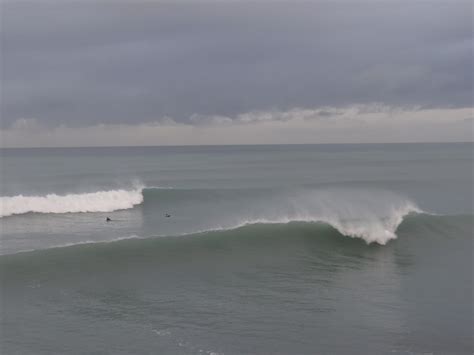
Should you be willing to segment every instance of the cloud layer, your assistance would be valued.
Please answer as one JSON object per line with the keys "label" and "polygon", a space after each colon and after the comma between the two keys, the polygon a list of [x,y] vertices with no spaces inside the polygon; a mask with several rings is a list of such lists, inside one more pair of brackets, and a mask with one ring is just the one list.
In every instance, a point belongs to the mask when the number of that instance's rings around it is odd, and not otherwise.
{"label": "cloud layer", "polygon": [[[270,121],[290,127],[296,116],[312,126],[323,118],[339,122],[338,110],[346,110],[350,107],[373,107],[375,103],[390,110],[444,112],[472,107],[473,81],[472,3],[461,1],[381,1],[251,2],[190,3],[67,1],[69,2],[41,1],[31,2],[5,1],[2,6],[2,129],[6,132],[20,131],[19,125],[34,122],[45,129],[85,129],[102,125],[118,127],[142,127],[150,122],[172,121],[176,125],[200,128],[227,125],[226,135],[238,131],[243,123],[261,124]],[[182,136],[173,136],[176,143],[183,142]],[[35,121],[21,121],[26,117]],[[288,138],[293,132],[288,128]]]}
{"label": "cloud layer", "polygon": [[14,122],[11,128],[0,131],[5,147],[29,147],[33,141],[38,146],[96,146],[199,145],[232,144],[341,143],[425,142],[436,141],[459,142],[472,140],[473,115],[471,109],[412,109],[407,111],[379,105],[357,106],[342,108],[328,108],[315,110],[301,109],[293,109],[289,111],[270,111],[250,112],[232,117],[220,116],[200,116],[195,122],[181,123],[167,117],[161,120],[134,124],[98,124],[80,127],[72,127],[65,125],[46,127],[35,119],[20,119]]}

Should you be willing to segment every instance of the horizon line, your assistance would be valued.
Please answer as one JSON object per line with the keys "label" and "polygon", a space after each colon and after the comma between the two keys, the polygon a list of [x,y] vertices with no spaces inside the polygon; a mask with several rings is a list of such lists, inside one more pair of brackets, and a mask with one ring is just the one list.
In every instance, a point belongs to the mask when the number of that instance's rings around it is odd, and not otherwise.
{"label": "horizon line", "polygon": [[473,144],[474,140],[472,141],[436,141],[414,142],[357,142],[335,143],[268,143],[246,144],[204,144],[196,145],[198,144],[170,145],[109,145],[85,146],[42,146],[20,147],[6,147],[0,146],[0,149],[67,149],[90,148],[164,148],[168,147],[172,148],[183,147],[236,147],[243,146],[241,147],[262,146],[300,146],[323,145],[392,145],[415,144]]}

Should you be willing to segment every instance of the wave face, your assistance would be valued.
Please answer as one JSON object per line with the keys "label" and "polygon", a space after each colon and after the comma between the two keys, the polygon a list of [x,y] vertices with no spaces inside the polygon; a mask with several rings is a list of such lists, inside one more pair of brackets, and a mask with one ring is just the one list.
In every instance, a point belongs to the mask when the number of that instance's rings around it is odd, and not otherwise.
{"label": "wave face", "polygon": [[[309,240],[326,255],[332,255],[326,252],[343,245],[348,248],[362,248],[363,244],[353,240],[349,240],[330,224],[319,222],[290,222],[288,223],[258,223],[240,226],[232,229],[203,231],[180,236],[156,236],[147,238],[134,235],[126,237],[120,237],[105,241],[84,240],[80,242],[63,244],[52,246],[46,250],[27,250],[7,256],[13,258],[22,254],[36,255],[38,258],[49,257],[54,254],[68,259],[72,253],[76,257],[86,258],[80,264],[91,266],[93,259],[97,259],[97,266],[92,267],[96,270],[103,266],[103,254],[107,254],[108,261],[119,265],[123,265],[123,257],[138,258],[142,259],[147,256],[157,264],[179,254],[181,248],[186,248],[181,255],[187,255],[204,250],[215,252],[219,252],[221,247],[225,249],[231,244],[236,248],[232,250],[245,249],[244,254],[248,254],[250,250],[258,249],[262,256],[274,255],[283,243],[285,248],[291,247],[293,241]],[[408,216],[404,218],[399,228],[400,235],[416,237],[415,243],[425,244],[427,238],[432,242],[438,242],[455,232],[452,237],[461,240],[466,236],[470,237],[473,224],[472,215],[450,215],[442,216],[421,213]],[[55,267],[55,263],[47,262],[51,267]],[[22,261],[30,259],[18,259]]]}
{"label": "wave face", "polygon": [[142,187],[131,190],[126,190],[122,189],[78,194],[70,194],[64,195],[50,194],[43,196],[26,196],[20,195],[9,197],[0,197],[0,217],[29,213],[53,213],[57,214],[62,213],[95,212],[109,212],[131,208],[143,202]]}
{"label": "wave face", "polygon": [[354,238],[360,238],[369,244],[375,242],[384,246],[389,240],[397,238],[396,231],[407,215],[422,212],[414,205],[409,204],[393,209],[390,215],[384,216],[366,215],[364,219],[347,217],[343,214],[331,213],[324,215],[309,217],[288,217],[273,220],[269,219],[258,219],[250,220],[230,228],[218,228],[216,229],[231,230],[247,226],[258,225],[287,224],[302,222],[305,223],[321,223],[326,224],[334,228],[342,235]]}
{"label": "wave face", "polygon": [[330,225],[343,235],[355,238],[360,238],[369,243],[375,242],[382,245],[386,244],[389,240],[397,238],[396,231],[406,215],[414,213],[421,213],[422,211],[414,202],[390,192],[384,191],[336,190],[317,190],[303,192],[295,195],[271,199],[265,207],[257,204],[258,208],[250,208],[252,216],[242,219],[233,225],[221,226],[215,229],[233,229],[248,225],[261,224],[288,224],[294,222],[316,222]]}
{"label": "wave face", "polygon": [[25,196],[1,197],[1,217],[33,212],[38,213],[50,213],[107,212],[130,209],[140,204],[144,215],[148,215],[154,220],[170,209],[178,216],[186,218],[186,225],[167,230],[167,225],[151,225],[147,230],[143,231],[143,235],[155,235],[157,229],[167,235],[178,235],[217,230],[229,230],[249,225],[260,224],[287,224],[293,222],[317,222],[330,225],[343,235],[362,239],[368,243],[386,244],[389,240],[397,238],[396,231],[405,216],[411,213],[423,212],[413,201],[392,192],[381,190],[339,189],[273,190],[226,190],[145,188],[140,186],[130,190],[121,189],[80,194],[33,196]]}

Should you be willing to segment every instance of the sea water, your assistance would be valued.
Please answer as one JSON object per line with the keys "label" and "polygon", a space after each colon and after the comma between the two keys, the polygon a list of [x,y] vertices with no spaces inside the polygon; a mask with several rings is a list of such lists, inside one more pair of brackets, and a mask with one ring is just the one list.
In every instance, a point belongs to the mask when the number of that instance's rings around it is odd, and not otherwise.
{"label": "sea water", "polygon": [[473,143],[457,144],[403,144],[331,145],[10,149],[1,149],[0,252],[1,309],[0,338],[1,354],[427,354],[473,354]]}

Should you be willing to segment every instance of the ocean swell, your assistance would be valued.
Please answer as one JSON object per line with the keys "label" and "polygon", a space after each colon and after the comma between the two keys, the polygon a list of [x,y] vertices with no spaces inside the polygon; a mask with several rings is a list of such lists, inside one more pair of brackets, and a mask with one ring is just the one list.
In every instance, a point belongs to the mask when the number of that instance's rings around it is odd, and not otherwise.
{"label": "ocean swell", "polygon": [[373,190],[328,189],[307,191],[282,199],[274,199],[267,202],[264,206],[260,206],[252,211],[252,215],[235,221],[234,224],[223,226],[223,230],[251,224],[285,224],[293,222],[314,222],[328,224],[346,236],[362,239],[368,243],[386,244],[389,240],[397,238],[396,231],[406,215],[423,212],[416,204],[409,199],[389,191]]}
{"label": "ocean swell", "polygon": [[385,245],[389,240],[397,238],[396,231],[399,226],[407,215],[423,212],[414,205],[406,205],[397,210],[394,210],[391,215],[384,217],[378,217],[374,216],[363,219],[345,219],[344,217],[336,215],[332,216],[310,217],[300,217],[277,219],[273,220],[265,219],[261,219],[249,220],[241,223],[230,228],[218,228],[222,230],[235,229],[247,226],[262,224],[264,225],[273,224],[286,224],[302,222],[305,223],[320,223],[328,225],[334,228],[342,235],[354,238],[362,238],[367,244],[374,243]]}
{"label": "ocean swell", "polygon": [[331,226],[344,236],[363,239],[367,244],[374,243],[384,245],[390,240],[397,238],[396,231],[407,215],[419,213],[424,213],[414,204],[407,201],[406,205],[395,208],[387,215],[383,216],[371,215],[366,215],[362,218],[352,218],[339,214],[330,214],[318,216],[287,216],[282,218],[274,219],[259,218],[245,220],[231,226],[220,226],[203,232],[208,232],[232,230],[254,225],[287,225],[293,223],[312,223],[325,224]]}
{"label": "ocean swell", "polygon": [[121,189],[78,194],[34,196],[0,197],[0,217],[29,213],[53,213],[108,212],[133,208],[145,201],[143,208],[150,214],[163,214],[163,205],[174,210],[173,215],[184,216],[193,221],[191,225],[182,229],[168,231],[169,233],[186,234],[220,230],[230,230],[249,225],[260,224],[287,224],[293,222],[324,223],[331,226],[343,235],[362,239],[368,243],[386,244],[389,240],[397,238],[396,231],[406,215],[423,212],[416,204],[409,199],[390,191],[379,190],[343,189],[290,190],[284,191],[263,190],[252,194],[238,190],[182,190],[155,188],[146,188],[139,186],[129,190]]}
{"label": "ocean swell", "polygon": [[67,213],[90,212],[110,212],[118,210],[128,209],[143,202],[142,187],[137,187],[131,190],[120,189],[87,193],[62,195],[52,194],[48,194],[44,196],[28,196],[20,195],[9,197],[0,197],[0,217],[29,213]]}
{"label": "ocean swell", "polygon": [[[127,249],[141,248],[152,253],[153,246],[164,241],[168,246],[172,243],[177,243],[195,240],[194,246],[205,246],[207,242],[215,248],[215,241],[232,240],[245,240],[244,244],[251,248],[253,243],[259,244],[264,239],[267,243],[271,240],[276,243],[293,238],[310,235],[321,242],[321,247],[326,247],[328,241],[334,241],[334,238],[340,238],[342,242],[350,234],[344,234],[330,223],[322,222],[290,221],[286,223],[266,221],[255,221],[230,228],[219,228],[192,232],[179,235],[156,235],[147,237],[134,235],[120,237],[104,240],[90,240],[52,245],[38,249],[27,249],[18,251],[10,255],[58,249],[94,246],[106,248],[123,246]],[[435,225],[437,229],[452,228],[454,224],[472,224],[472,216],[441,216],[414,212],[403,218],[400,224],[407,222],[406,227],[414,231],[419,224],[427,226]],[[352,235],[361,239],[370,244],[365,235],[360,236]],[[374,240],[373,242],[384,245],[388,240]],[[273,246],[272,242],[266,246],[270,253]],[[132,252],[133,255],[143,255],[142,251],[138,253]]]}

